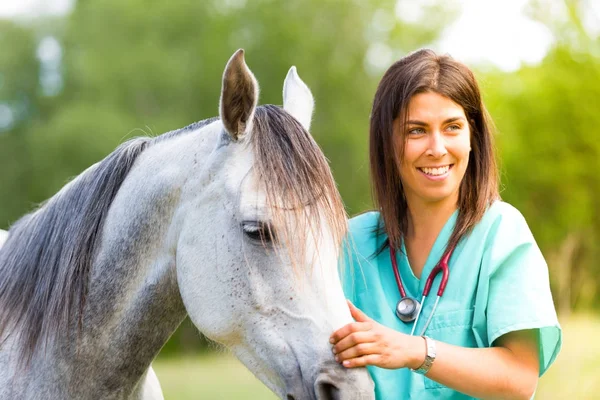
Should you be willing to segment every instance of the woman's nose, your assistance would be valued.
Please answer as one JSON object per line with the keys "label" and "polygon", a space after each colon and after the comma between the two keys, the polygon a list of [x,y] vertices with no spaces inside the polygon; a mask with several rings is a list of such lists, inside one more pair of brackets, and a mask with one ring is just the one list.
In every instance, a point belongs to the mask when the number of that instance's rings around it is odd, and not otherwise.
{"label": "woman's nose", "polygon": [[439,131],[435,131],[430,134],[429,139],[428,148],[426,154],[435,158],[440,158],[447,154],[446,146],[445,141],[443,137]]}

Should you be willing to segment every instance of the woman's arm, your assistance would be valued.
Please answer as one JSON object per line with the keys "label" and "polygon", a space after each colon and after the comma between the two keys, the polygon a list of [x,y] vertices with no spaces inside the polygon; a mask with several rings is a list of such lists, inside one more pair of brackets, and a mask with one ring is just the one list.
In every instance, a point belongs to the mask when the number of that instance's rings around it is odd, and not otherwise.
{"label": "woman's arm", "polygon": [[[436,341],[436,357],[427,377],[453,389],[474,397],[488,399],[529,399],[533,396],[538,382],[539,362],[537,336],[535,331],[514,331],[500,337],[492,348],[465,348]],[[347,325],[334,332],[331,338],[334,352],[339,362],[349,368],[371,365],[389,369],[406,368],[418,369],[425,359],[426,351],[424,339],[418,336],[410,336],[393,330],[375,322],[349,302],[352,315],[356,322]]]}

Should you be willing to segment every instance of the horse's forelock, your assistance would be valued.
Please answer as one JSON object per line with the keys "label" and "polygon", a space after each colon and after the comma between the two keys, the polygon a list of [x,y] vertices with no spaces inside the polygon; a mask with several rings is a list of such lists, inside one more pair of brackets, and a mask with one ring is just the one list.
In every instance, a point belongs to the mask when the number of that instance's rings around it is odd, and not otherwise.
{"label": "horse's forelock", "polygon": [[[326,159],[318,145],[300,123],[281,108],[270,105],[257,107],[254,122],[254,129],[251,135],[251,139],[255,155],[255,166],[258,180],[265,190],[277,233],[278,240],[282,241],[292,259],[294,266],[302,265],[310,231],[313,238],[318,238],[320,234],[326,230],[330,230],[338,250],[347,231],[347,221],[344,207]],[[285,223],[291,210],[295,216],[295,224]]]}

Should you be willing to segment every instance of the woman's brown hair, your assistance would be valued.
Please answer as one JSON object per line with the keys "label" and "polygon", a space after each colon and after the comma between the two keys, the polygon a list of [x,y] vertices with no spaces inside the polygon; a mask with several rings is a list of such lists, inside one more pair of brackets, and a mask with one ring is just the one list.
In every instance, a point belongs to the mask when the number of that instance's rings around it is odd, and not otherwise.
{"label": "woman's brown hair", "polygon": [[448,243],[447,250],[454,248],[460,240],[482,217],[488,207],[494,200],[499,199],[498,186],[498,173],[494,153],[492,125],[482,101],[479,88],[473,73],[469,68],[446,55],[439,56],[430,50],[419,50],[397,61],[386,72],[380,82],[375,95],[370,120],[370,161],[374,201],[380,212],[384,230],[388,237],[388,242],[395,250],[401,247],[402,237],[406,234],[408,226],[408,209],[398,169],[403,156],[405,140],[400,140],[400,147],[394,139],[393,123],[396,118],[400,118],[400,126],[404,127],[407,117],[409,100],[416,94],[427,92],[435,92],[448,98],[462,107],[468,120],[471,133],[471,149],[468,165],[459,190],[458,208],[459,212],[456,224]]}

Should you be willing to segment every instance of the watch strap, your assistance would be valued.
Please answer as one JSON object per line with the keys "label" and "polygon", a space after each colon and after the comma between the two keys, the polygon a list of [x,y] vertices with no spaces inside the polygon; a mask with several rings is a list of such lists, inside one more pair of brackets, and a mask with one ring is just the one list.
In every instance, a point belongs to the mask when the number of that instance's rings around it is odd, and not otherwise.
{"label": "watch strap", "polygon": [[426,336],[422,336],[425,341],[426,349],[426,355],[424,361],[419,368],[412,370],[413,372],[424,375],[429,371],[436,357],[436,345],[434,340]]}

